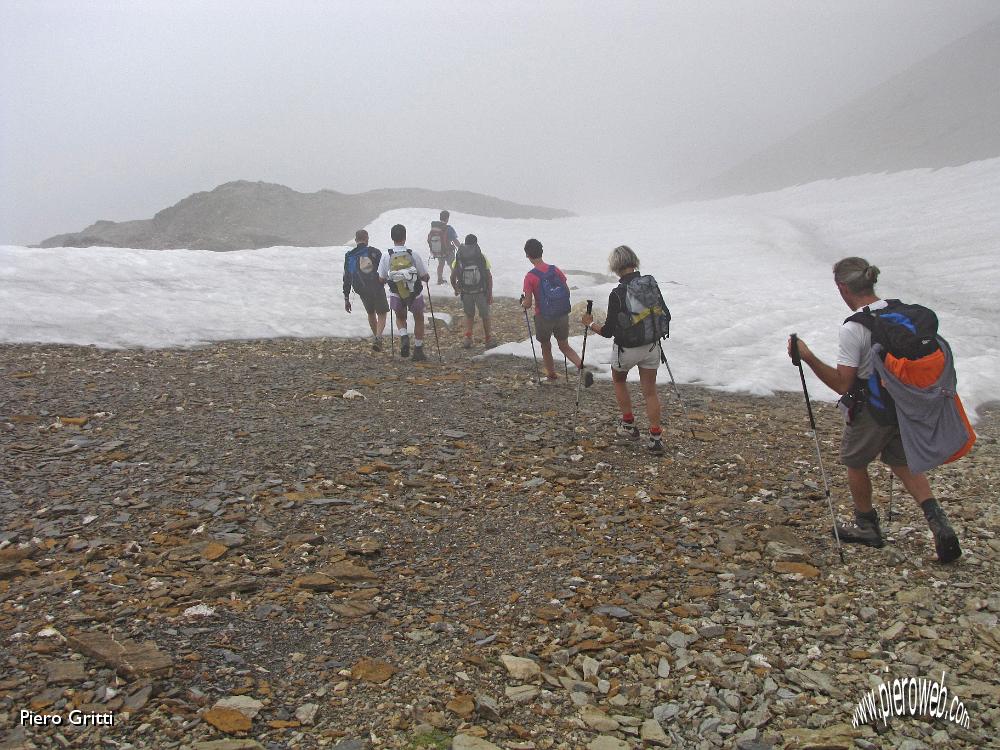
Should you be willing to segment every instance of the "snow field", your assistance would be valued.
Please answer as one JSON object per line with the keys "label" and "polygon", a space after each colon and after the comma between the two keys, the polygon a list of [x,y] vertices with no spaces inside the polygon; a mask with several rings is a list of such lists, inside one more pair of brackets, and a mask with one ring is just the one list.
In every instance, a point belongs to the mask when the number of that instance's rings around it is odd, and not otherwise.
{"label": "snow field", "polygon": [[[629,244],[641,258],[642,270],[657,277],[674,318],[665,351],[677,381],[757,394],[800,390],[798,373],[785,354],[786,336],[794,330],[827,362],[835,363],[837,326],[849,314],[832,281],[831,264],[844,256],[861,255],[882,269],[878,294],[923,303],[937,311],[957,359],[960,393],[969,408],[1000,397],[1000,221],[1000,158],[948,169],[914,171],[817,182],[772,193],[685,204],[640,213],[550,220],[510,220],[451,214],[460,238],[474,232],[493,267],[496,295],[517,298],[529,267],[522,250],[525,239],[536,236],[545,246],[545,259],[568,272],[576,304],[591,297],[599,321],[614,283],[608,279],[607,256],[617,244]],[[30,249],[0,246],[0,340],[123,347],[178,347],[232,339],[369,335],[367,320],[359,299],[351,315],[344,312],[340,284],[345,247],[264,249],[224,253],[183,250],[157,251],[99,248]],[[392,224],[408,226],[410,247],[426,256],[426,232],[437,211],[410,209],[385,213],[368,227],[373,245],[385,249]],[[611,357],[611,342],[590,334],[586,360],[605,369]],[[524,340],[496,348],[491,353],[532,357],[526,334]],[[810,393],[814,398],[834,398],[807,370]],[[574,315],[571,342],[580,351],[582,327]],[[444,287],[433,286],[435,300],[445,294]]]}

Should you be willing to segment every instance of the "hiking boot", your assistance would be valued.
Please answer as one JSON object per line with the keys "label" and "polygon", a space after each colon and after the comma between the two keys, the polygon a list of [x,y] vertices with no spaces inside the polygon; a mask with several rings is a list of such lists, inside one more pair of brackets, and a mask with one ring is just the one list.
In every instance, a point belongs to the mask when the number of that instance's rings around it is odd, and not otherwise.
{"label": "hiking boot", "polygon": [[935,499],[930,499],[921,504],[924,514],[934,538],[938,561],[942,563],[950,563],[958,559],[962,553],[958,539],[944,511]]}
{"label": "hiking boot", "polygon": [[650,433],[647,437],[646,447],[649,452],[656,454],[662,454],[664,450],[662,442],[662,434],[656,434]]}
{"label": "hiking boot", "polygon": [[484,342],[484,349],[490,349],[495,348],[499,343],[497,339],[493,337],[491,337]]}
{"label": "hiking boot", "polygon": [[421,361],[425,361],[428,359],[424,353],[424,349],[423,345],[418,347],[415,347],[413,352],[412,361],[416,362]]}
{"label": "hiking boot", "polygon": [[381,337],[375,337],[372,342],[372,352],[381,352],[383,349],[383,342]]}
{"label": "hiking boot", "polygon": [[401,344],[400,353],[400,357],[404,358],[408,357],[410,353],[409,335],[400,337]]}
{"label": "hiking boot", "polygon": [[473,345],[473,341],[471,336],[466,336],[463,341],[462,346],[465,349],[471,349]]}
{"label": "hiking boot", "polygon": [[842,543],[853,544],[860,544],[881,549],[884,545],[876,512],[872,511],[870,515],[862,515],[855,511],[855,522],[851,524],[843,524],[838,522],[836,526],[837,534]]}
{"label": "hiking boot", "polygon": [[616,431],[617,436],[633,440],[639,438],[639,431],[634,422],[627,422],[623,419],[620,421]]}

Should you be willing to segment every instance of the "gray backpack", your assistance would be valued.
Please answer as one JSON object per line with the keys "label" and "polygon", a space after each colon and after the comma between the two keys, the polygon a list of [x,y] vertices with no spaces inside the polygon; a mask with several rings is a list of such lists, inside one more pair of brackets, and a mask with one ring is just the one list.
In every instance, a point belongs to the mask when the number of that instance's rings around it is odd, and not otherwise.
{"label": "gray backpack", "polygon": [[619,341],[622,346],[628,348],[654,344],[663,338],[668,337],[671,315],[654,277],[650,275],[636,277],[627,283],[619,286],[618,291],[621,302],[621,311],[618,315]]}

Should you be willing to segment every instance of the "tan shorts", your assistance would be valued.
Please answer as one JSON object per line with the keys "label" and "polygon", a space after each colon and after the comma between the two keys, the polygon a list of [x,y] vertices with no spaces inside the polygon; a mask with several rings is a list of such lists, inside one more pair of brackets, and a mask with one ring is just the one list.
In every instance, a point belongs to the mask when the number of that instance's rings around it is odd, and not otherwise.
{"label": "tan shorts", "polygon": [[553,335],[557,341],[564,341],[568,339],[569,335],[569,318],[568,314],[555,319],[548,319],[536,314],[534,317],[535,329],[535,336],[538,341],[546,344]]}
{"label": "tan shorts", "polygon": [[855,416],[852,424],[845,424],[842,439],[840,458],[841,463],[851,468],[866,468],[877,456],[888,466],[903,466],[907,464],[898,426],[885,426],[878,423],[867,408],[862,407]]}

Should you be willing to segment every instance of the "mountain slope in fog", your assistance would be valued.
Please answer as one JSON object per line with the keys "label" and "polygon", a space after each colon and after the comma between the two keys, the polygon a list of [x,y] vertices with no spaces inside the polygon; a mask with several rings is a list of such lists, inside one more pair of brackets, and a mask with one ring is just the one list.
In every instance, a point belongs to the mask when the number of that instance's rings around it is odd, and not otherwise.
{"label": "mountain slope in fog", "polygon": [[1000,18],[919,62],[827,116],[716,177],[678,197],[685,200],[711,199],[733,194],[766,192],[818,180],[925,167],[940,168],[1000,156]]}

